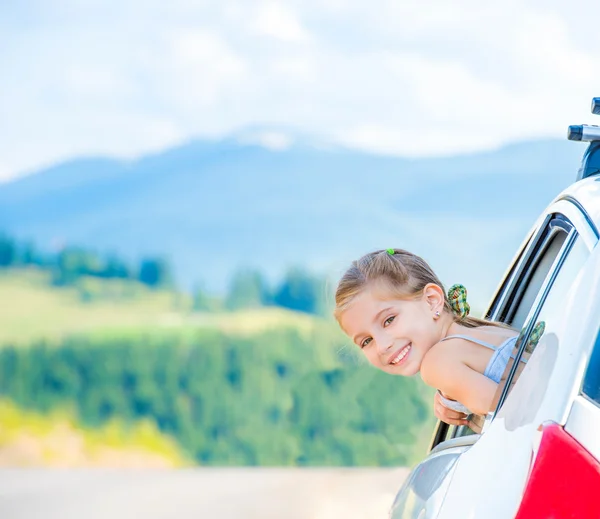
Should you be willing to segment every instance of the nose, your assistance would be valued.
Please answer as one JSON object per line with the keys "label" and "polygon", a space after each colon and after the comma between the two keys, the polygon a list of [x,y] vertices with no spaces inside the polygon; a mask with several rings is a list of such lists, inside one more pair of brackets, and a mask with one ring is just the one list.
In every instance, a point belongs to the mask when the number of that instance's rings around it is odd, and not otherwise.
{"label": "nose", "polygon": [[379,355],[383,354],[389,351],[393,347],[393,342],[391,338],[386,334],[382,334],[378,337],[376,337],[376,342]]}

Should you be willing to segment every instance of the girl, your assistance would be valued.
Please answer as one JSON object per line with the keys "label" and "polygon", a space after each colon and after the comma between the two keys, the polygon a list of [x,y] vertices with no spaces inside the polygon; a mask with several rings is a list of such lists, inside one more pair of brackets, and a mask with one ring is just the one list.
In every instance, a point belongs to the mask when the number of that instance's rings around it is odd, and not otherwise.
{"label": "girl", "polygon": [[503,324],[486,321],[468,316],[469,306],[466,301],[466,290],[460,285],[452,286],[447,297],[439,279],[423,259],[409,252],[399,249],[387,249],[369,253],[353,263],[340,280],[336,293],[335,316],[342,329],[361,349],[371,364],[389,374],[409,376],[419,373],[425,383],[437,389],[436,404],[439,399],[447,407],[454,410],[454,414],[436,409],[436,415],[442,419],[449,416],[455,420],[443,420],[458,424],[467,424],[465,414],[475,413],[484,415],[494,408],[494,397],[517,338],[517,333]]}

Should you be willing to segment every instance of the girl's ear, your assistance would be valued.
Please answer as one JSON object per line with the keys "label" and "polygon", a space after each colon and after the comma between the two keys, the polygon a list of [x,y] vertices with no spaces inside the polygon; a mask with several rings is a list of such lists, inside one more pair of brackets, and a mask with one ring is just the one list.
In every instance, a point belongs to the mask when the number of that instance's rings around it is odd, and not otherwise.
{"label": "girl's ear", "polygon": [[432,312],[438,311],[441,313],[443,309],[444,305],[445,298],[443,290],[439,285],[432,283],[428,283],[423,290],[423,297],[424,301],[428,304]]}

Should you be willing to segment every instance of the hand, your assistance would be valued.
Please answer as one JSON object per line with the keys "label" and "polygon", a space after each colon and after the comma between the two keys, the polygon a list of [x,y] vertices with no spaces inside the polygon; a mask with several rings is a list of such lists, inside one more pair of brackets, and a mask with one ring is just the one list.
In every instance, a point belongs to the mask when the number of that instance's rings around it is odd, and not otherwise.
{"label": "hand", "polygon": [[440,398],[439,392],[436,392],[434,399],[434,413],[437,418],[442,421],[448,424],[453,425],[468,425],[467,415],[463,413],[450,409],[444,406]]}

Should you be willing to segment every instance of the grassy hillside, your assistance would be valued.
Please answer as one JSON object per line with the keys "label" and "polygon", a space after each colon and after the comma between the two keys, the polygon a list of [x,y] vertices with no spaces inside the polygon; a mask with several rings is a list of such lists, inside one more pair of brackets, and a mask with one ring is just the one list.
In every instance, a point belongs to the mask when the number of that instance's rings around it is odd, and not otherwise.
{"label": "grassy hillside", "polygon": [[49,274],[45,271],[33,269],[0,270],[0,292],[3,303],[0,315],[0,345],[11,344],[18,345],[44,338],[54,343],[73,333],[110,334],[114,332],[169,329],[192,330],[199,328],[217,329],[229,333],[243,335],[277,327],[292,327],[303,333],[312,331],[315,325],[324,325],[324,320],[275,307],[263,309],[216,313],[193,312],[190,296],[166,291],[154,291],[141,284],[129,281],[86,279],[77,287],[55,288],[49,286]]}
{"label": "grassy hillside", "polygon": [[180,467],[192,464],[174,440],[159,432],[152,422],[147,421],[128,427],[116,419],[98,428],[82,427],[70,412],[63,411],[55,411],[45,414],[25,410],[4,398],[0,403],[0,466],[53,466],[68,467],[87,466],[152,467]]}
{"label": "grassy hillside", "polygon": [[[145,423],[176,440],[185,457],[205,466],[350,466],[405,465],[419,458],[431,434],[431,392],[416,378],[392,377],[367,366],[356,348],[352,348],[333,321],[274,308],[224,313],[196,313],[187,297],[164,291],[152,291],[135,284],[88,280],[73,288],[50,288],[42,272],[12,270],[0,277],[0,291],[8,303],[0,320],[0,394],[25,410],[51,415],[48,423],[59,424],[50,432],[40,425],[37,451],[58,435],[75,444],[85,443],[76,426],[52,413],[71,408],[74,419],[86,428],[83,439],[96,432],[105,438],[119,424],[135,427]],[[24,420],[13,412],[13,425]],[[20,436],[32,436],[25,429]]]}

